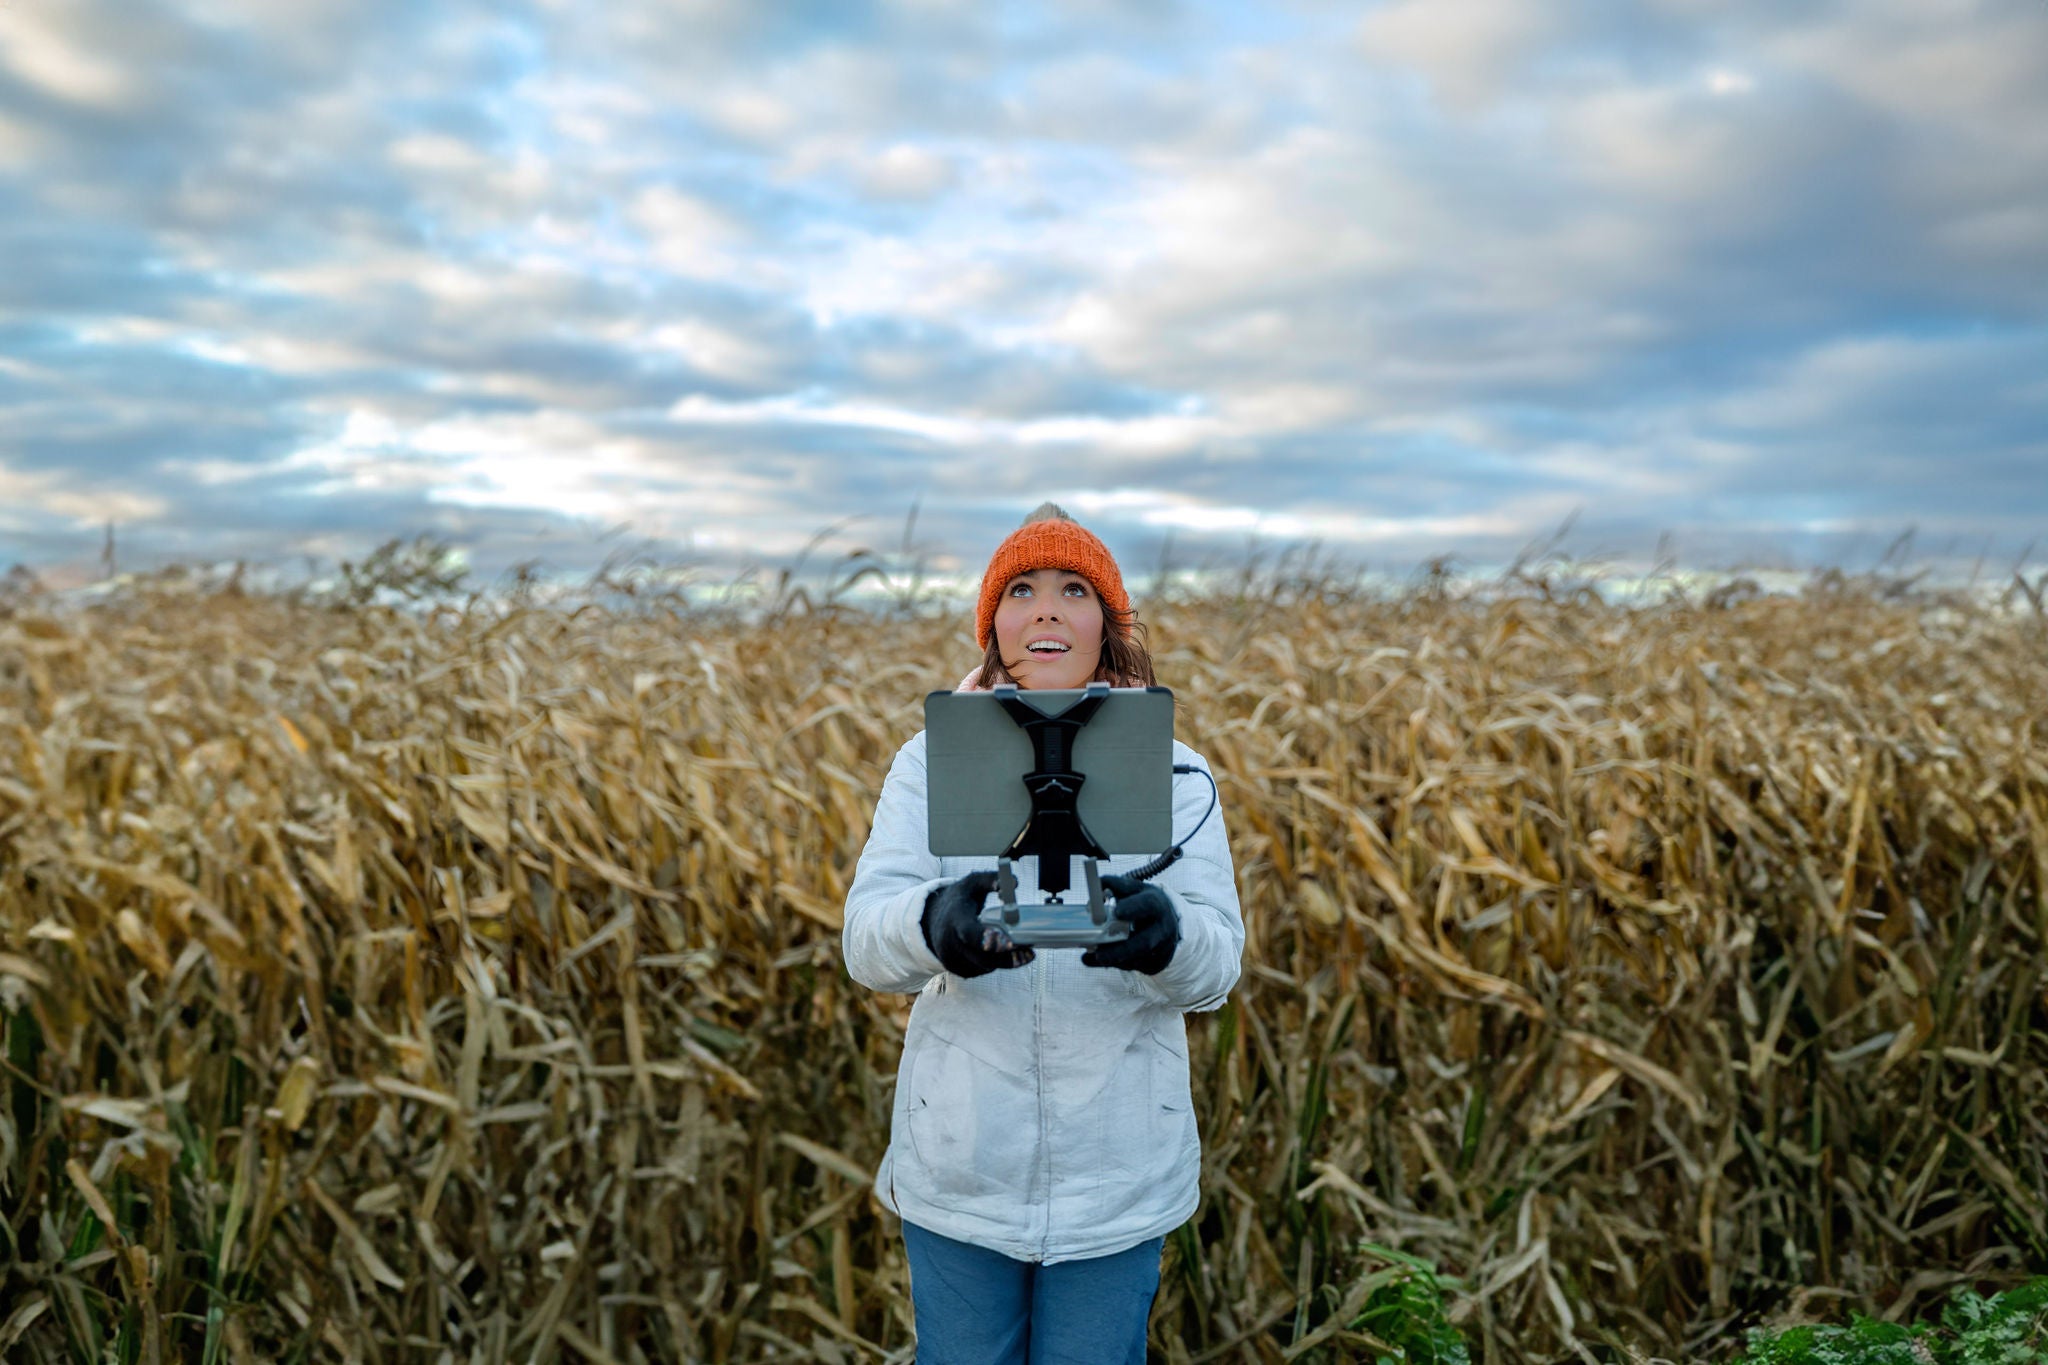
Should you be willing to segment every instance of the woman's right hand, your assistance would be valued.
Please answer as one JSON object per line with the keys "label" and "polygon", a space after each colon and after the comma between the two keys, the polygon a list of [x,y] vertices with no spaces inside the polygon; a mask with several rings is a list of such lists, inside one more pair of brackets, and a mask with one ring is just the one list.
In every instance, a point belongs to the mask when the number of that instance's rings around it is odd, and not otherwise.
{"label": "woman's right hand", "polygon": [[1035,949],[1014,944],[1003,927],[983,924],[980,919],[985,898],[997,887],[997,873],[981,870],[934,889],[927,897],[921,923],[926,942],[948,972],[963,978],[977,977],[999,969],[1019,967],[1035,960]]}

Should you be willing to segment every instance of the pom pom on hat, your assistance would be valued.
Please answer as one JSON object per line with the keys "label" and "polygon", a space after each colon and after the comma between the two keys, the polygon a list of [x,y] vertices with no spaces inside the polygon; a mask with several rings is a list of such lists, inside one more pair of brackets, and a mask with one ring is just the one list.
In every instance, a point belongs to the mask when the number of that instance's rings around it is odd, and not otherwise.
{"label": "pom pom on hat", "polygon": [[1075,522],[1058,506],[1048,501],[1032,512],[1021,526],[998,546],[982,576],[977,613],[977,640],[985,650],[992,635],[998,603],[1004,587],[1017,575],[1041,569],[1059,569],[1077,573],[1087,578],[1108,610],[1122,616],[1132,609],[1118,566],[1102,541]]}

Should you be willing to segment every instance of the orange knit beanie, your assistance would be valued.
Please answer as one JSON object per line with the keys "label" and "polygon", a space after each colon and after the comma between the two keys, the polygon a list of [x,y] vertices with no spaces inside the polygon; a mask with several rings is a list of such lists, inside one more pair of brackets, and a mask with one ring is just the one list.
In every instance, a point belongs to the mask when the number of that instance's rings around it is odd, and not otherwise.
{"label": "orange knit beanie", "polygon": [[[1120,615],[1130,612],[1130,603],[1116,561],[1101,540],[1072,520],[1054,504],[1043,505],[998,546],[982,576],[978,605],[977,640],[984,649],[989,645],[1001,592],[1015,576],[1041,569],[1058,569],[1079,573],[1089,581],[1108,610]],[[1117,628],[1112,618],[1110,628]]]}

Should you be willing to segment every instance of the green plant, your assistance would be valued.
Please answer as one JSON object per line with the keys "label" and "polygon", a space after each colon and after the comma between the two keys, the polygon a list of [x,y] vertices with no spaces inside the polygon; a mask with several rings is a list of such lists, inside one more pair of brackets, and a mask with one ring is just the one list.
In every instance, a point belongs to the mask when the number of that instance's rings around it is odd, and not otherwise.
{"label": "green plant", "polygon": [[1470,1358],[1467,1344],[1445,1313],[1443,1294],[1446,1283],[1431,1262],[1369,1242],[1360,1249],[1368,1255],[1392,1263],[1371,1278],[1378,1280],[1350,1325],[1355,1330],[1370,1334],[1391,1350],[1375,1349],[1374,1365],[1408,1362],[1414,1365],[1466,1365]]}
{"label": "green plant", "polygon": [[1909,1326],[1882,1322],[1854,1313],[1848,1326],[1802,1325],[1774,1333],[1755,1328],[1747,1335],[1748,1348],[1734,1365],[2048,1365],[2048,1276],[2040,1277],[1988,1299],[1966,1288],[1958,1290],[1943,1311],[1939,1326],[1922,1323]]}
{"label": "green plant", "polygon": [[1880,1322],[1856,1313],[1848,1326],[1797,1326],[1775,1334],[1754,1328],[1748,1335],[1749,1347],[1737,1365],[1928,1365],[1934,1358],[1916,1331],[1897,1324]]}
{"label": "green plant", "polygon": [[1959,1290],[1942,1312],[1942,1326],[1957,1337],[1954,1350],[1941,1358],[1946,1365],[2048,1365],[2048,1276],[2040,1276],[1987,1300],[1969,1289]]}

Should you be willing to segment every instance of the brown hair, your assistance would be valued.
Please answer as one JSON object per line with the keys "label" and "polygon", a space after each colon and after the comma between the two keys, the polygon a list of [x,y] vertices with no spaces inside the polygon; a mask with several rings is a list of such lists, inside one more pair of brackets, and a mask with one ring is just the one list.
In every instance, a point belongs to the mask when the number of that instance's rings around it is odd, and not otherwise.
{"label": "brown hair", "polygon": [[[1103,599],[1102,588],[1084,573],[1097,597],[1104,616],[1104,635],[1095,680],[1108,681],[1114,686],[1157,686],[1154,665],[1146,642],[1147,630],[1132,608],[1119,609]],[[984,688],[1017,681],[1004,664],[997,639],[991,629],[976,683]],[[1046,501],[1024,519],[1023,527],[1042,521],[1074,522],[1059,505]],[[1005,585],[995,584],[998,591]]]}

